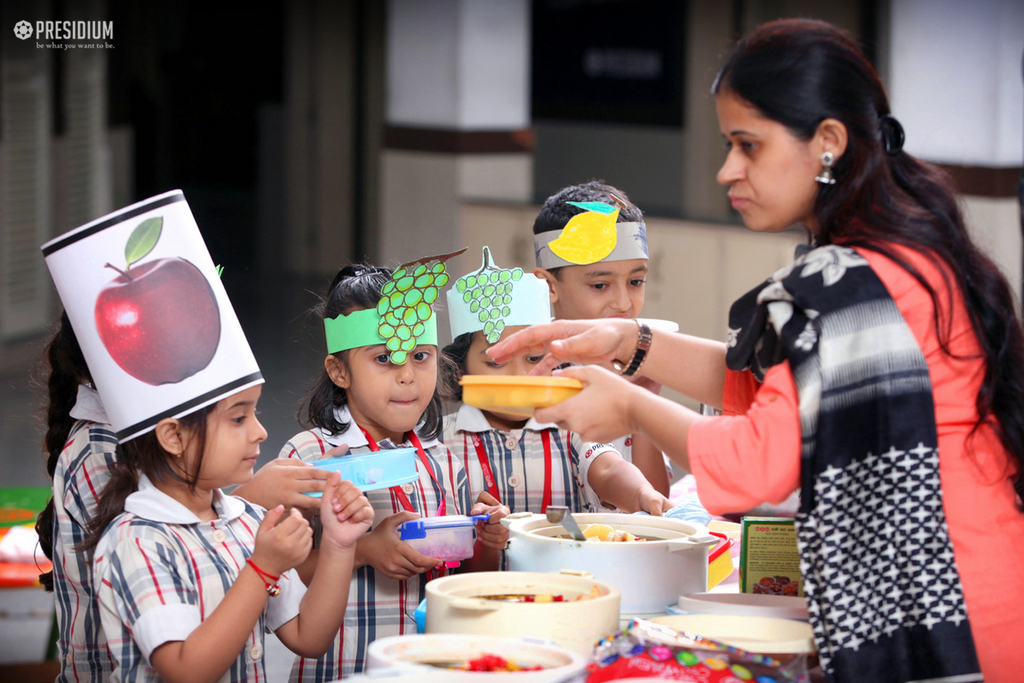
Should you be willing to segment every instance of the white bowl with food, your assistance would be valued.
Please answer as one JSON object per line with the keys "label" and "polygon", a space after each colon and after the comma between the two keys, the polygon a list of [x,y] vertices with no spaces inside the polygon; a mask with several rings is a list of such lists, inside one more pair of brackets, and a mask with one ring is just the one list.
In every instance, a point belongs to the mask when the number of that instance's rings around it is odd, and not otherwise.
{"label": "white bowl with food", "polygon": [[[509,527],[509,539],[506,554],[510,571],[552,572],[567,569],[589,572],[597,579],[615,585],[622,593],[621,613],[625,616],[664,614],[669,605],[677,602],[680,595],[706,591],[708,583],[708,552],[720,540],[708,533],[706,527],[680,520],[654,516],[607,513],[580,513],[572,516],[591,540],[579,541],[572,539],[560,524],[549,522],[545,516],[519,512],[501,521]],[[626,541],[607,540],[625,536]]]}
{"label": "white bowl with food", "polygon": [[620,592],[616,587],[593,579],[592,575],[582,572],[538,573],[531,572],[502,571],[465,573],[436,579],[426,584],[426,629],[427,634],[452,633],[513,637],[531,637],[549,640],[561,646],[587,656],[592,654],[595,643],[616,631],[619,625]]}
{"label": "white bowl with food", "polygon": [[537,640],[465,634],[419,634],[381,638],[372,642],[367,649],[367,673],[379,675],[385,672],[408,673],[413,681],[474,681],[497,677],[508,683],[546,683],[583,680],[586,674],[584,669],[588,660],[580,654],[554,644]]}

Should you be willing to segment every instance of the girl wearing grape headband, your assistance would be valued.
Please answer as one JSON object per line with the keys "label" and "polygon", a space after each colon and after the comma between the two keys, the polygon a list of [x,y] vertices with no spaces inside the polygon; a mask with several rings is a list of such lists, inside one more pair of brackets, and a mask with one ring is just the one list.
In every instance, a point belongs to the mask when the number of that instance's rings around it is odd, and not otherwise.
{"label": "girl wearing grape headband", "polygon": [[393,271],[365,265],[347,266],[335,278],[317,311],[324,321],[328,352],[321,375],[308,396],[299,421],[308,428],[286,443],[279,456],[312,462],[344,452],[359,453],[407,446],[417,449],[417,481],[365,493],[375,512],[372,531],[359,540],[345,626],[329,652],[319,659],[298,659],[292,671],[292,681],[327,682],[362,671],[367,645],[376,638],[415,632],[413,613],[424,596],[425,581],[446,571],[439,559],[423,555],[399,538],[397,526],[411,519],[449,514],[492,514],[487,523],[478,528],[479,543],[474,558],[466,563],[469,569],[495,569],[509,532],[497,522],[508,510],[497,504],[472,503],[463,467],[438,439],[441,433],[441,398],[437,378],[440,359],[437,347],[436,321],[430,306],[448,280],[443,263],[454,254],[411,262]]}
{"label": "girl wearing grape headband", "polygon": [[[636,467],[624,461],[612,445],[585,442],[576,434],[558,428],[555,424],[541,424],[531,417],[478,408],[462,404],[454,418],[446,421],[444,442],[468,472],[470,492],[486,492],[514,511],[544,512],[549,505],[565,506],[574,512],[607,511],[610,506],[629,511],[645,510],[657,515],[669,507],[666,498],[654,490]],[[488,247],[484,247],[482,268],[459,278],[447,294],[453,343],[443,350],[455,366],[451,384],[456,387],[462,375],[526,375],[543,358],[522,353],[502,364],[494,363],[485,351],[504,337],[530,325],[550,322],[550,308],[547,284],[541,279],[519,268],[503,269],[492,264]]]}

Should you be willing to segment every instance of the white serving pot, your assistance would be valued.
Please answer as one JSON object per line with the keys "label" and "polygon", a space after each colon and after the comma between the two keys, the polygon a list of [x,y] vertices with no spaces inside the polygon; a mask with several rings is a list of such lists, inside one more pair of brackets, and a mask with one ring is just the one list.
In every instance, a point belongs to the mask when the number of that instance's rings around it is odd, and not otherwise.
{"label": "white serving pot", "polygon": [[[586,675],[584,668],[589,660],[580,654],[550,643],[513,638],[462,634],[422,634],[388,637],[375,640],[369,646],[367,652],[367,674],[382,676],[384,672],[409,674],[408,680],[417,682],[476,681],[489,677],[498,677],[507,683],[548,683],[584,680]],[[464,661],[479,657],[485,654],[498,655],[523,667],[542,666],[543,670],[514,672],[472,672],[445,669],[430,665]]]}
{"label": "white serving pot", "polygon": [[[545,573],[502,571],[465,573],[436,579],[426,584],[426,629],[427,634],[452,633],[515,637],[529,637],[547,640],[588,657],[592,654],[597,641],[616,632],[619,626],[620,591],[613,586],[593,579],[591,574],[583,572]],[[508,602],[484,599],[480,595],[544,594],[565,596],[565,602]],[[581,595],[587,599],[576,600]]]}
{"label": "white serving pot", "polygon": [[719,541],[702,526],[680,520],[644,515],[585,513],[572,515],[579,525],[603,524],[654,540],[639,542],[583,542],[559,537],[568,534],[560,524],[549,522],[544,515],[517,513],[502,520],[508,527],[510,534],[507,549],[508,569],[517,571],[550,572],[569,569],[589,572],[597,579],[618,587],[622,594],[621,611],[623,617],[639,615],[664,614],[668,605],[676,603],[680,595],[707,591],[709,549]]}

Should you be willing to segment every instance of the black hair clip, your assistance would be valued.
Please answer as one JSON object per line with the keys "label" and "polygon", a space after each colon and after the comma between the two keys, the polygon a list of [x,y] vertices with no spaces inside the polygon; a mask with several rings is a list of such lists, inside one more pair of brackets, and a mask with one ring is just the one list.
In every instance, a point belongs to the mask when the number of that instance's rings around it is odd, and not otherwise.
{"label": "black hair clip", "polygon": [[880,118],[880,128],[883,145],[887,154],[892,155],[898,154],[902,150],[905,139],[904,129],[897,119],[889,114],[883,114]]}

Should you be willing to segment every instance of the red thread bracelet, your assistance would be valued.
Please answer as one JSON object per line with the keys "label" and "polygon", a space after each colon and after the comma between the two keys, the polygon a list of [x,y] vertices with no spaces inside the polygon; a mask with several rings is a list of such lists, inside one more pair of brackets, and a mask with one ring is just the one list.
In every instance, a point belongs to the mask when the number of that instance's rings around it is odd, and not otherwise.
{"label": "red thread bracelet", "polygon": [[253,562],[251,558],[246,559],[247,564],[251,566],[265,584],[266,590],[271,597],[275,597],[280,594],[281,590],[278,582],[281,576],[275,576],[268,573],[261,569]]}

